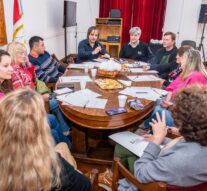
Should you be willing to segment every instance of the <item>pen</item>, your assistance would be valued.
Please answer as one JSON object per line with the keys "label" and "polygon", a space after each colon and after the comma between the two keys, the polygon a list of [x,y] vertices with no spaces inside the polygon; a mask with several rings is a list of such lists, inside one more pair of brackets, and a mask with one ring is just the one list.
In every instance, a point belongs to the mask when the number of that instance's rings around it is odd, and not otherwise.
{"label": "pen", "polygon": [[88,100],[84,106],[82,107],[85,109],[87,105],[90,101]]}
{"label": "pen", "polygon": [[137,78],[140,76],[135,76],[137,77],[133,78],[133,81]]}
{"label": "pen", "polygon": [[136,94],[139,93],[149,93],[147,92],[135,92]]}

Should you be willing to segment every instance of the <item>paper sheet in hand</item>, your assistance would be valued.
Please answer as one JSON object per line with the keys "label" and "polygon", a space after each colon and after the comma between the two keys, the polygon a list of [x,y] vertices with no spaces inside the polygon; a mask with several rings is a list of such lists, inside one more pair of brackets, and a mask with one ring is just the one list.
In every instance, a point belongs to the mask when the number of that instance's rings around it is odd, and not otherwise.
{"label": "paper sheet in hand", "polygon": [[142,156],[145,149],[149,143],[150,142],[145,141],[144,138],[134,133],[127,131],[123,131],[125,132],[121,132],[110,135],[109,138],[113,140],[130,151],[136,155],[140,157]]}

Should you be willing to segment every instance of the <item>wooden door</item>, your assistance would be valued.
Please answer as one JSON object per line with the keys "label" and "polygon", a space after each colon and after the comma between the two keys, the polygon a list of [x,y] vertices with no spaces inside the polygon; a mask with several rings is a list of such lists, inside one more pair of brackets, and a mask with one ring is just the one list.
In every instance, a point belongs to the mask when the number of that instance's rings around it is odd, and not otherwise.
{"label": "wooden door", "polygon": [[6,28],[5,22],[4,11],[3,0],[0,0],[0,46],[6,45],[7,43]]}

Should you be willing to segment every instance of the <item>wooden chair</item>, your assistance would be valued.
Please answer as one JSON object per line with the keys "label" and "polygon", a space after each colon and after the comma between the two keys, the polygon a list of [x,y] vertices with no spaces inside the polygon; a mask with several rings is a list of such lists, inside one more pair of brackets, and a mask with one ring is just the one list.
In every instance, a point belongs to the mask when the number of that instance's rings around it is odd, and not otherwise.
{"label": "wooden chair", "polygon": [[[126,167],[122,165],[119,159],[120,158],[115,158],[114,161],[113,177],[112,182],[112,191],[116,191],[118,186],[118,180],[121,173],[122,177],[123,177],[127,179],[139,189],[139,191],[141,190],[142,191],[207,191],[207,182],[196,186],[188,187],[179,187],[175,186],[167,185],[167,183],[161,182],[155,182],[144,184],[139,182],[134,176]],[[168,133],[167,137],[174,138],[175,138],[181,135],[173,133],[168,132]]]}
{"label": "wooden chair", "polygon": [[122,176],[127,179],[139,189],[139,191],[207,191],[207,182],[205,183],[190,187],[180,187],[168,185],[166,183],[162,182],[156,182],[144,184],[139,182],[129,170],[124,167],[121,163],[118,158],[115,158],[114,161],[113,179],[112,186],[112,191],[117,191],[118,184],[117,183],[119,178],[120,172]]}

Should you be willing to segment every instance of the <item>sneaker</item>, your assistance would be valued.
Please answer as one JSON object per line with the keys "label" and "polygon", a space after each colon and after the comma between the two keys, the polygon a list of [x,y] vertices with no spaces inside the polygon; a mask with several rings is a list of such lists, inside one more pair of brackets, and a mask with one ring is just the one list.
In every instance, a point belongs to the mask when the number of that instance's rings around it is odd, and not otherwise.
{"label": "sneaker", "polygon": [[98,179],[98,186],[99,186],[108,191],[112,191],[112,178],[113,174],[112,174],[111,170],[108,169],[104,172],[99,174]]}

